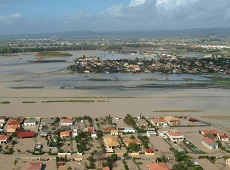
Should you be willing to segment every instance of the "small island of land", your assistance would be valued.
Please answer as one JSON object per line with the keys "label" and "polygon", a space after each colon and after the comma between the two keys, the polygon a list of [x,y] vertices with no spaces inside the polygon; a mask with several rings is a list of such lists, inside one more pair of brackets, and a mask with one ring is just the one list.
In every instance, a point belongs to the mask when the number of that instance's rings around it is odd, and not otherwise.
{"label": "small island of land", "polygon": [[38,58],[41,59],[51,57],[68,57],[73,56],[71,54],[67,53],[60,52],[48,51],[44,51],[42,52],[38,52],[34,55]]}

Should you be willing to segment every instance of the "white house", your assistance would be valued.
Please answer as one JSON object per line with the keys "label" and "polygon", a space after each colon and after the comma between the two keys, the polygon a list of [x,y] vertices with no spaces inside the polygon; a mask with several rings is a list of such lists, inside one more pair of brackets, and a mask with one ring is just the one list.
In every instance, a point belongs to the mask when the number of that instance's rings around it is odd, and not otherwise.
{"label": "white house", "polygon": [[162,127],[168,126],[167,122],[165,120],[157,118],[155,118],[151,120],[151,123],[156,126],[164,126]]}
{"label": "white house", "polygon": [[221,135],[218,135],[218,139],[222,141],[223,142],[225,142],[229,141],[229,137],[225,134]]}
{"label": "white house", "polygon": [[148,137],[153,136],[157,136],[157,132],[155,131],[148,131],[146,132]]}
{"label": "white house", "polygon": [[125,127],[123,130],[124,133],[136,133],[136,130],[134,128],[130,127]]}
{"label": "white house", "polygon": [[218,143],[214,141],[208,137],[204,137],[202,140],[202,144],[209,149],[218,149]]}
{"label": "white house", "polygon": [[6,120],[6,116],[0,116],[0,126],[1,128],[4,124]]}
{"label": "white house", "polygon": [[91,134],[91,138],[97,138],[97,133],[96,132],[92,132]]}
{"label": "white house", "polygon": [[33,119],[29,119],[24,121],[24,126],[35,126],[37,122],[35,122],[37,121]]}
{"label": "white house", "polygon": [[73,120],[71,119],[62,119],[60,122],[60,126],[69,126],[73,125]]}
{"label": "white house", "polygon": [[185,139],[183,135],[178,132],[168,132],[166,133],[170,140],[173,141],[183,141]]}
{"label": "white house", "polygon": [[114,136],[115,134],[116,136],[119,135],[119,131],[117,130],[112,130],[111,129],[110,134]]}

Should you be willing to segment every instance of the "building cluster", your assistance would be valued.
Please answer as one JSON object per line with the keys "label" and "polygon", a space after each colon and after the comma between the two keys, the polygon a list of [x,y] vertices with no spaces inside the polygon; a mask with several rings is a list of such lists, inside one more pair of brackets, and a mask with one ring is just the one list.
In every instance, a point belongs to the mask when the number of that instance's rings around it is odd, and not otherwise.
{"label": "building cluster", "polygon": [[191,74],[202,73],[214,73],[229,74],[230,70],[228,66],[229,64],[229,59],[227,58],[218,57],[198,58],[182,58],[167,54],[154,54],[154,57],[146,59],[144,58],[129,59],[111,60],[103,60],[99,57],[87,57],[79,58],[75,59],[75,64],[67,67],[68,70],[74,71],[78,73],[150,73],[155,72],[166,73],[173,74],[171,73],[178,74],[187,73]]}
{"label": "building cluster", "polygon": [[[0,141],[2,154],[7,154],[11,153],[18,154],[22,158],[24,154],[30,154],[39,156],[39,162],[29,162],[28,168],[38,169],[45,168],[45,162],[41,161],[40,156],[47,153],[49,156],[62,157],[64,156],[67,162],[58,162],[57,166],[65,165],[69,160],[88,161],[85,156],[96,152],[95,148],[101,148],[104,155],[118,154],[123,155],[123,159],[128,161],[129,157],[141,159],[147,157],[149,161],[159,157],[159,151],[166,148],[160,148],[163,143],[172,151],[187,152],[202,154],[211,152],[211,150],[215,150],[214,154],[225,145],[226,156],[230,149],[229,138],[226,133],[220,132],[204,122],[195,118],[180,116],[165,116],[149,118],[141,117],[133,117],[135,124],[131,125],[124,120],[127,118],[117,118],[109,116],[94,120],[88,116],[72,118],[61,117],[47,118],[34,118],[12,117],[0,116],[0,128]],[[171,169],[173,165],[168,163],[174,161],[172,154],[167,155],[168,161],[164,162],[152,161],[145,164],[145,167],[151,170],[156,170],[160,168],[165,169]],[[18,144],[23,145],[27,138],[33,139],[33,148],[29,151],[18,151],[8,148]],[[226,159],[226,166],[229,166],[229,159]],[[76,148],[71,147],[76,142]],[[194,128],[200,130],[191,130]],[[190,133],[193,134],[191,138]],[[126,154],[129,156],[124,156]]]}

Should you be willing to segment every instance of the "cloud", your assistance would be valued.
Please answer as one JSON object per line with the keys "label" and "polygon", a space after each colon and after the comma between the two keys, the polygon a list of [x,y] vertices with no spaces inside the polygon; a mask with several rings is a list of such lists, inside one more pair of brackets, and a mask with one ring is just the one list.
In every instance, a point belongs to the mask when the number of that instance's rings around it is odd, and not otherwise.
{"label": "cloud", "polygon": [[0,21],[8,24],[11,24],[18,19],[23,17],[23,15],[19,13],[13,13],[15,14],[8,15],[0,16]]}
{"label": "cloud", "polygon": [[147,0],[132,0],[129,5],[130,7],[134,7],[139,5],[143,5],[146,1]]}

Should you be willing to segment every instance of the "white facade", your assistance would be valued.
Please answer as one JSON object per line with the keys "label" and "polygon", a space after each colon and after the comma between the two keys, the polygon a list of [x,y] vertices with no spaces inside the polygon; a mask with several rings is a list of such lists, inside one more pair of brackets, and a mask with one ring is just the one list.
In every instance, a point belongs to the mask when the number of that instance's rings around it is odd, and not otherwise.
{"label": "white facade", "polygon": [[154,131],[147,131],[147,135],[148,137],[153,136],[157,136],[157,133]]}
{"label": "white facade", "polygon": [[123,132],[126,133],[136,133],[136,130],[132,128],[124,128]]}
{"label": "white facade", "polygon": [[36,121],[34,120],[25,120],[24,125],[25,126],[35,126],[36,125]]}
{"label": "white facade", "polygon": [[167,135],[171,141],[183,141],[185,139],[184,136],[177,132],[167,132]]}
{"label": "white facade", "polygon": [[202,146],[203,144],[206,148],[211,149],[218,149],[218,144],[217,143],[211,144],[210,145],[206,143],[206,142],[202,140]]}

